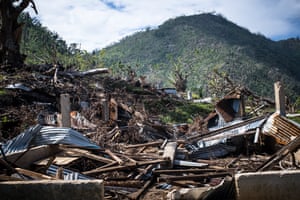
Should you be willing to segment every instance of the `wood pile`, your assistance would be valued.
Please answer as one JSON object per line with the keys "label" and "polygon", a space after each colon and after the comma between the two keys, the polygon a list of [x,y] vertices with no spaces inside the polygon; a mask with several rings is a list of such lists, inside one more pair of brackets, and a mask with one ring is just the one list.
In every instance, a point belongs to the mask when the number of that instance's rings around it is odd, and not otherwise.
{"label": "wood pile", "polygon": [[[270,169],[277,170],[298,168],[298,161],[294,154],[300,146],[299,139],[299,128],[286,122],[285,126],[286,130],[292,130],[294,138],[287,141],[285,145],[280,144],[273,140],[277,124],[269,123],[270,115],[264,114],[241,120],[225,127],[220,127],[214,130],[209,128],[210,120],[214,119],[218,113],[227,115],[226,120],[234,120],[234,109],[226,113],[228,99],[219,103],[217,112],[213,111],[211,115],[196,118],[193,124],[177,126],[162,123],[156,116],[146,111],[144,104],[145,99],[154,101],[166,98],[175,98],[179,101],[187,101],[180,98],[163,94],[155,89],[132,80],[114,79],[102,73],[108,73],[108,69],[97,69],[84,72],[74,72],[60,71],[58,67],[45,66],[17,78],[2,73],[3,81],[0,88],[7,93],[0,103],[1,119],[10,119],[11,123],[1,121],[1,133],[0,181],[45,180],[87,180],[100,179],[104,180],[105,190],[105,199],[216,199],[220,197],[224,199],[235,199],[235,193],[233,183],[234,175],[241,172],[254,172]],[[68,131],[63,129],[65,137],[70,137],[69,144],[57,139],[58,135],[41,135],[36,142],[39,133],[32,134],[29,142],[21,152],[13,152],[7,153],[6,144],[25,130],[39,123],[41,127],[56,127],[55,131],[61,131],[62,121],[64,117],[70,120],[71,129],[83,135],[82,140],[91,144],[87,146],[70,136]],[[59,97],[63,94],[70,94],[70,115],[63,116],[61,103]],[[273,137],[262,131],[266,123],[272,127]],[[224,141],[211,146],[207,144],[216,140]],[[48,145],[40,145],[43,138]],[[22,139],[19,145],[24,145]],[[15,102],[9,98],[16,98]]]}

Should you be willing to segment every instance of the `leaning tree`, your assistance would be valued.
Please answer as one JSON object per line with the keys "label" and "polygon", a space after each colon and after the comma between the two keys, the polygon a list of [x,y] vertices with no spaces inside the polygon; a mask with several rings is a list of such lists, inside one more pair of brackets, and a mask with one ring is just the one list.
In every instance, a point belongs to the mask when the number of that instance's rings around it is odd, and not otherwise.
{"label": "leaning tree", "polygon": [[20,41],[22,33],[22,28],[23,24],[18,22],[18,18],[22,11],[26,8],[31,4],[32,7],[37,14],[37,10],[35,4],[32,0],[0,0],[0,68],[5,69],[22,66],[24,62],[25,56],[20,53]]}

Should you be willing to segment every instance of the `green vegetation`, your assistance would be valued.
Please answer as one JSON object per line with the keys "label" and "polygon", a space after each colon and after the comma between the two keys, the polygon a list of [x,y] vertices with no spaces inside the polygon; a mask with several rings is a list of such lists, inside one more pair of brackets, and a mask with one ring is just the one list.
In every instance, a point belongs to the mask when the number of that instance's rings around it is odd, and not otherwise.
{"label": "green vegetation", "polygon": [[0,89],[0,96],[6,95],[6,90],[2,89]]}
{"label": "green vegetation", "polygon": [[37,19],[31,19],[28,14],[23,14],[20,19],[25,23],[21,46],[22,53],[27,55],[26,64],[50,64],[59,63],[66,68],[77,69],[81,70],[99,67],[107,67],[111,69],[113,76],[128,77],[128,69],[135,71],[137,75],[147,76],[147,80],[163,87],[173,87],[175,71],[187,78],[186,88],[203,97],[217,95],[210,85],[220,83],[216,79],[214,71],[224,74],[238,85],[246,86],[256,94],[273,99],[273,83],[280,80],[286,89],[286,93],[292,103],[295,102],[300,93],[300,39],[296,38],[275,42],[259,34],[254,34],[243,28],[238,26],[221,16],[209,14],[186,16],[170,19],[155,29],[148,29],[124,38],[120,42],[100,50],[96,50],[91,53],[79,49],[77,44],[68,45],[55,33],[51,32],[41,25]]}
{"label": "green vegetation", "polygon": [[163,99],[159,101],[145,101],[145,107],[148,112],[160,116],[160,119],[165,123],[190,123],[193,121],[193,117],[198,116],[202,116],[204,117],[208,115],[213,109],[213,105],[211,104],[202,104],[187,102],[177,101],[173,99],[169,98],[165,99]]}
{"label": "green vegetation", "polygon": [[290,119],[300,124],[300,117],[291,117]]}
{"label": "green vegetation", "polygon": [[193,16],[184,16],[169,20],[156,29],[140,32],[125,38],[118,43],[104,49],[104,53],[103,60],[105,65],[110,67],[119,75],[124,73],[119,67],[120,63],[125,66],[132,66],[138,75],[145,75],[154,83],[160,83],[166,87],[172,86],[171,82],[173,73],[178,67],[188,75],[188,89],[195,91],[202,89],[202,96],[214,95],[208,89],[208,83],[212,81],[214,69],[228,74],[228,76],[238,84],[246,86],[260,96],[265,96],[273,98],[273,82],[281,80],[285,86],[289,97],[293,100],[299,95],[300,87],[300,47],[300,39],[293,39],[277,42],[270,40],[259,34],[253,34],[220,16],[208,14],[202,14]]}
{"label": "green vegetation", "polygon": [[37,18],[31,18],[28,13],[23,13],[19,18],[20,22],[24,23],[23,29],[23,33],[21,41],[21,53],[26,55],[25,64],[29,65],[40,64],[60,64],[66,68],[70,68],[80,70],[84,70],[98,67],[102,67],[102,63],[98,61],[101,57],[101,55],[94,52],[90,53],[84,50],[80,50],[78,44],[70,44],[69,47],[66,43],[57,33],[49,31],[45,26],[44,28]]}
{"label": "green vegetation", "polygon": [[177,106],[174,110],[170,110],[166,112],[166,113],[162,115],[162,120],[167,123],[184,123],[184,122],[188,123],[192,123],[193,121],[193,117],[200,115],[201,116],[207,116],[209,112],[210,112],[213,110],[213,106],[210,104],[199,104],[191,103],[188,103]]}

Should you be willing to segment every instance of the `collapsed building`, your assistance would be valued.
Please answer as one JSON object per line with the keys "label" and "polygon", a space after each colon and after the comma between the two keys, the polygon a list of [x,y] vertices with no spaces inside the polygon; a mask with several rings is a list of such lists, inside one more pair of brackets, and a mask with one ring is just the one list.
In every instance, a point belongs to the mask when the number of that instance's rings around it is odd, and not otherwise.
{"label": "collapsed building", "polygon": [[[275,103],[267,99],[247,113],[245,107],[245,96],[251,93],[244,88],[234,90],[216,103],[215,108],[209,115],[199,119],[193,129],[179,129],[171,125],[161,123],[157,117],[146,113],[142,99],[171,98],[154,89],[140,87],[133,93],[127,93],[125,86],[127,81],[104,78],[101,82],[90,77],[108,70],[96,69],[85,72],[55,72],[55,81],[52,76],[35,74],[31,87],[22,83],[6,85],[6,89],[30,98],[37,109],[35,119],[29,127],[14,137],[2,141],[0,163],[0,192],[3,199],[40,199],[60,199],[64,198],[73,199],[204,199],[285,199],[295,199],[299,196],[297,192],[299,171],[298,170],[300,139],[300,125],[285,117],[283,94],[279,91],[275,92]],[[269,113],[258,113],[267,104],[276,104],[276,111]],[[276,82],[275,91],[282,88]],[[54,89],[50,91],[47,81]],[[28,192],[30,187],[36,193]],[[117,85],[118,90],[112,89]]]}

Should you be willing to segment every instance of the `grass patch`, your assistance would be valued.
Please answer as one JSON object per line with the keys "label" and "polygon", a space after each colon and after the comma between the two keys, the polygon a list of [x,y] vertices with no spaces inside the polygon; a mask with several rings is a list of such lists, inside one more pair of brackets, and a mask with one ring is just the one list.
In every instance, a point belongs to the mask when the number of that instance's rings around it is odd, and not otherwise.
{"label": "grass patch", "polygon": [[151,114],[155,114],[159,116],[161,120],[165,123],[190,123],[193,121],[193,117],[194,117],[199,115],[204,117],[208,115],[213,109],[213,105],[209,104],[194,103],[188,102],[178,101],[170,99],[162,99],[161,101],[157,101],[149,102],[145,103],[145,107],[147,111]]}
{"label": "grass patch", "polygon": [[300,124],[300,117],[289,117],[289,119],[295,122]]}
{"label": "grass patch", "polygon": [[7,94],[6,90],[2,89],[0,89],[0,96],[6,95]]}

